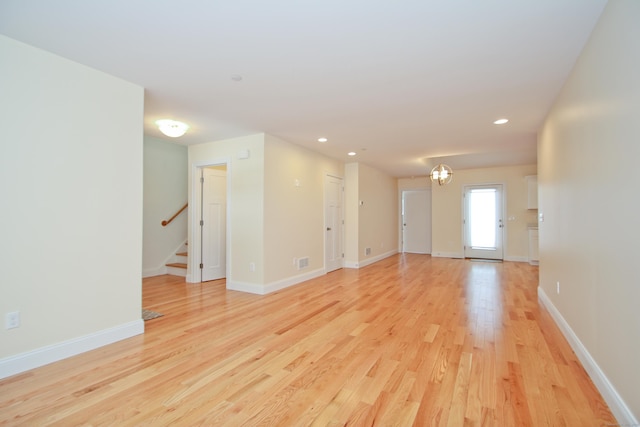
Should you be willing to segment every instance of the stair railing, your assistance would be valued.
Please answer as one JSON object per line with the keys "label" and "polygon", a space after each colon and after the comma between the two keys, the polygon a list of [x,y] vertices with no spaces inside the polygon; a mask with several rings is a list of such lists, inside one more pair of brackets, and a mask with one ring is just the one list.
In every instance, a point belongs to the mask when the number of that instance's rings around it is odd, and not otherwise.
{"label": "stair railing", "polygon": [[187,203],[171,217],[171,218],[167,220],[163,220],[161,223],[162,226],[166,226],[170,223],[188,207],[188,203]]}

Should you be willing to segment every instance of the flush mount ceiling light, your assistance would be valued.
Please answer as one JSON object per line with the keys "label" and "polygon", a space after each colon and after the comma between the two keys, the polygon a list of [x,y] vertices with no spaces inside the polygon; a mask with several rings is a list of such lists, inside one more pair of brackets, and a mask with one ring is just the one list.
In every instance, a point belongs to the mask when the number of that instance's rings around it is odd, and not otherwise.
{"label": "flush mount ceiling light", "polygon": [[499,125],[507,123],[509,120],[505,118],[501,118],[503,119],[499,119],[493,122],[494,124]]}
{"label": "flush mount ceiling light", "polygon": [[430,173],[430,178],[432,182],[437,182],[440,186],[445,185],[451,182],[453,173],[451,168],[447,165],[443,164],[439,164],[433,168]]}
{"label": "flush mount ceiling light", "polygon": [[356,154],[356,152],[352,152],[354,151],[346,153],[349,155],[347,156],[355,156]]}
{"label": "flush mount ceiling light", "polygon": [[323,143],[328,141],[329,140],[325,137],[320,137],[319,139],[318,137],[318,142],[319,142]]}
{"label": "flush mount ceiling light", "polygon": [[189,126],[183,122],[167,119],[159,120],[155,122],[161,132],[167,136],[175,138],[184,135],[189,128]]}

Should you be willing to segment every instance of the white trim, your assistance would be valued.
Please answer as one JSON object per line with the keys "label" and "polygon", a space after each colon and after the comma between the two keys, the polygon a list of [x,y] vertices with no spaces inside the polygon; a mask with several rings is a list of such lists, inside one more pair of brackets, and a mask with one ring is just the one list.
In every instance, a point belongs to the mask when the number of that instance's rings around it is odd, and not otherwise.
{"label": "white trim", "polygon": [[397,254],[398,253],[397,249],[395,249],[390,251],[370,258],[363,260],[359,262],[359,268],[361,268],[372,264],[381,260]]}
{"label": "white trim", "polygon": [[349,268],[356,269],[360,268],[360,266],[359,262],[355,261],[346,261],[345,259],[344,264],[344,268]]}
{"label": "white trim", "polygon": [[191,184],[191,192],[189,195],[189,206],[194,208],[189,209],[188,224],[189,229],[187,241],[191,242],[187,261],[188,269],[184,280],[188,283],[202,283],[199,266],[200,262],[200,240],[199,223],[200,219],[199,214],[202,201],[200,198],[200,178],[198,171],[209,166],[226,166],[226,243],[226,261],[225,272],[228,281],[231,271],[231,244],[232,240],[230,234],[232,218],[231,211],[232,168],[231,157],[222,157],[214,159],[196,161],[190,164]]}
{"label": "white trim", "polygon": [[326,274],[324,269],[317,269],[304,274],[298,275],[263,285],[251,283],[232,281],[227,278],[226,289],[261,295],[265,295],[321,276]]}
{"label": "white trim", "polygon": [[145,278],[157,276],[167,274],[167,269],[166,265],[160,267],[145,269],[142,272],[142,277]]}
{"label": "white trim", "polygon": [[464,259],[464,254],[457,252],[432,252],[431,256],[434,257],[450,258],[459,259]]}
{"label": "white trim", "polygon": [[358,269],[372,264],[381,260],[397,254],[399,253],[397,249],[395,249],[388,252],[372,257],[366,259],[358,262],[350,261],[345,261],[345,268],[351,268]]}
{"label": "white trim", "polygon": [[547,310],[550,314],[568,342],[604,399],[609,406],[619,425],[626,425],[631,426],[640,424],[624,401],[601,369],[558,310],[553,304],[542,288],[538,286],[538,298],[540,302]]}
{"label": "white trim", "polygon": [[505,256],[503,261],[520,262],[529,262],[529,258],[526,256]]}
{"label": "white trim", "polygon": [[41,348],[5,358],[0,360],[0,379],[4,378],[42,366],[89,351],[144,333],[144,321],[140,319],[114,327],[83,336],[47,346]]}

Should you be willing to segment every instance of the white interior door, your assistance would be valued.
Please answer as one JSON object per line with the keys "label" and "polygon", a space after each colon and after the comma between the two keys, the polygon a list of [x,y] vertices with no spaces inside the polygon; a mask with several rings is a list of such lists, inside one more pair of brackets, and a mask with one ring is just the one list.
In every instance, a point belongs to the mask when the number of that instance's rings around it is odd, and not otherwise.
{"label": "white interior door", "polygon": [[343,180],[337,177],[326,175],[325,180],[325,268],[327,272],[333,271],[343,267],[343,231],[344,227],[342,202],[343,196]]}
{"label": "white interior door", "polygon": [[431,254],[431,195],[429,190],[407,190],[402,192],[402,251],[410,253]]}
{"label": "white interior door", "polygon": [[202,171],[202,186],[201,245],[201,281],[208,281],[226,277],[226,174],[226,170],[213,167],[204,167]]}
{"label": "white interior door", "polygon": [[503,208],[502,185],[497,185],[466,186],[464,194],[464,228],[465,244],[464,250],[466,258],[503,259],[503,232],[504,228],[503,217]]}

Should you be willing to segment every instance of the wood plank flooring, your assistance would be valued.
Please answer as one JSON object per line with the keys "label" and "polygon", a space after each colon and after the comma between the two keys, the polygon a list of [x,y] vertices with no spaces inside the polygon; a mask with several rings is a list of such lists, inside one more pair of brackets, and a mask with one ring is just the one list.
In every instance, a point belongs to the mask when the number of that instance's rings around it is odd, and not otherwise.
{"label": "wood plank flooring", "polygon": [[522,263],[494,263],[435,258],[425,255],[396,255],[359,270],[344,269],[263,297],[226,290],[223,281],[187,285],[181,277],[163,276],[143,280],[143,307],[165,315],[146,322],[146,334],[0,381],[0,423],[4,425],[117,426],[209,425],[214,426],[369,426],[603,426],[617,423],[550,316],[537,302],[537,267]]}

